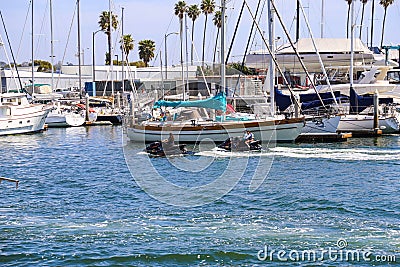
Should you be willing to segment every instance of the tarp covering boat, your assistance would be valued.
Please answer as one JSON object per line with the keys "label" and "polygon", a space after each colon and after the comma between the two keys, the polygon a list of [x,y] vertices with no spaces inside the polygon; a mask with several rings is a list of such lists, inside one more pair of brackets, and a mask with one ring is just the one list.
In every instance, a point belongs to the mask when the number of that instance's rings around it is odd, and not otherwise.
{"label": "tarp covering boat", "polygon": [[[362,96],[357,94],[353,88],[351,88],[350,91],[350,114],[357,114],[361,112],[367,108],[374,105],[373,95],[364,95]],[[379,98],[379,104],[392,104],[393,102],[393,98]]]}
{"label": "tarp covering boat", "polygon": [[227,104],[226,97],[224,93],[218,93],[217,95],[211,98],[203,100],[187,101],[170,101],[160,100],[154,103],[154,108],[167,107],[193,107],[208,108],[217,110],[221,110],[225,113]]}

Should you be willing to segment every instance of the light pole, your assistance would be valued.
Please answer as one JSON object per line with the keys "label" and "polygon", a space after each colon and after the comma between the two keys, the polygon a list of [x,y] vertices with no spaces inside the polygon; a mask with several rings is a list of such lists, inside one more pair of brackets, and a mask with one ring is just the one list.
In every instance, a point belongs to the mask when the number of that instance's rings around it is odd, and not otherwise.
{"label": "light pole", "polygon": [[95,75],[95,35],[99,32],[103,30],[98,30],[94,32],[93,31],[92,38],[92,84],[93,96],[96,96],[96,85],[95,80],[96,82]]}
{"label": "light pole", "polygon": [[167,60],[167,37],[173,34],[177,34],[176,35],[180,33],[177,32],[170,32],[172,33],[165,34],[164,42],[165,44],[165,79],[167,80],[168,65]]}
{"label": "light pole", "polygon": [[103,30],[98,30],[94,32],[93,31],[92,40],[92,78],[94,84],[95,81],[95,35],[99,32]]}
{"label": "light pole", "polygon": [[[119,66],[119,61],[118,54],[115,55],[116,59],[116,65]],[[117,66],[116,73],[116,79],[118,82],[118,68]]]}

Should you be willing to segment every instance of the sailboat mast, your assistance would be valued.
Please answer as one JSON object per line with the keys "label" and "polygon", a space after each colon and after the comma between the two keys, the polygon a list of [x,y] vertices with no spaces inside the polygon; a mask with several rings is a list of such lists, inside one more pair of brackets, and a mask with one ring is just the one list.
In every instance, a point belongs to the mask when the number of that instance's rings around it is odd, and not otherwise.
{"label": "sailboat mast", "polygon": [[121,10],[121,26],[122,44],[122,79],[122,91],[125,92],[125,86],[124,82],[125,76],[124,70],[125,60],[125,54],[124,37],[124,7],[122,7]]}
{"label": "sailboat mast", "polygon": [[31,52],[32,62],[31,66],[32,90],[32,96],[34,92],[34,0],[31,0]]}
{"label": "sailboat mast", "polygon": [[81,72],[81,48],[80,31],[80,0],[77,0],[77,21],[78,29],[77,31],[78,35],[77,39],[78,37],[77,43],[78,41],[78,54],[77,52],[78,60],[78,69],[79,89],[81,97],[82,95],[82,89]]}
{"label": "sailboat mast", "polygon": [[275,100],[274,96],[275,92],[274,90],[275,82],[275,66],[274,61],[275,55],[274,34],[275,36],[274,29],[274,13],[273,15],[274,10],[272,9],[271,2],[274,0],[268,0],[268,18],[269,40],[270,53],[269,68],[269,77],[270,101],[271,115],[274,116],[275,114]]}
{"label": "sailboat mast", "polygon": [[221,0],[221,38],[220,42],[221,46],[220,60],[221,70],[221,87],[222,87],[221,91],[224,92],[225,92],[226,86],[225,59],[225,34],[226,36],[225,29],[225,14],[226,4],[225,0]]}
{"label": "sailboat mast", "polygon": [[52,4],[52,0],[49,1],[50,9],[50,24],[51,42],[51,86],[53,92],[54,90],[54,44],[53,27],[53,17]]}
{"label": "sailboat mast", "polygon": [[111,49],[110,50],[111,52],[109,56],[110,65],[110,69],[111,75],[110,74],[111,83],[111,87],[112,103],[112,108],[116,107],[115,106],[114,99],[114,82],[113,67],[113,63],[112,56],[113,52],[112,41],[112,22],[113,24],[111,5],[111,0],[109,0],[109,36],[110,34],[109,41],[109,45]]}
{"label": "sailboat mast", "polygon": [[350,79],[350,90],[354,89],[353,88],[354,79],[353,75],[354,67],[354,25],[354,2],[356,1],[352,1],[351,6],[351,32],[350,37],[351,35],[350,44],[351,49],[350,60],[350,73],[349,71]]}
{"label": "sailboat mast", "polygon": [[321,26],[320,33],[320,38],[324,38],[324,0],[320,0],[322,1],[321,6],[321,23],[320,21],[321,25],[319,26]]}
{"label": "sailboat mast", "polygon": [[297,4],[296,11],[296,41],[297,43],[300,37],[300,0],[296,0]]}

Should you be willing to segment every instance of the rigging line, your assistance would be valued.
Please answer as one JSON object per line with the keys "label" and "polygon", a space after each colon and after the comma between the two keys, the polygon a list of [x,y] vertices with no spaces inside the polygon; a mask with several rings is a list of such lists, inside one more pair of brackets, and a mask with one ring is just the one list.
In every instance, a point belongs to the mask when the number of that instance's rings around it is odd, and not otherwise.
{"label": "rigging line", "polygon": [[[74,10],[70,26],[68,34],[64,51],[63,56],[61,62],[61,67],[64,63],[64,61],[65,59],[68,46],[71,35],[72,28],[75,18],[76,12],[76,8],[74,8]],[[56,82],[56,87],[54,88],[57,88],[61,78],[61,70],[58,74],[58,78]],[[78,1],[80,0],[76,0]],[[77,5],[77,2],[76,3]]]}
{"label": "rigging line", "polygon": [[28,19],[30,12],[31,4],[32,0],[30,0],[28,7],[27,13],[26,15],[24,24],[23,29],[21,35],[21,36],[18,47],[16,57],[18,59],[20,51],[21,51],[21,49],[23,38],[25,31]]}
{"label": "rigging line", "polygon": [[273,0],[271,3],[279,20],[282,27],[284,31],[287,36],[290,43],[301,65],[305,72],[307,77],[309,80],[321,103],[323,107],[327,110],[327,108],[324,103],[321,97],[316,89],[315,85],[301,57],[292,39],[287,31],[287,29],[283,22],[282,18],[279,13]]}
{"label": "rigging line", "polygon": [[[36,42],[36,48],[35,55],[38,55],[39,51],[39,45],[41,41],[41,36],[45,35],[43,34],[43,30],[46,18],[48,11],[48,6],[50,5],[46,4],[46,6],[44,10],[44,15],[42,17],[42,21],[39,34]],[[46,1],[47,3],[49,2],[47,1]]]}
{"label": "rigging line", "polygon": [[337,107],[338,103],[335,96],[327,73],[322,60],[319,52],[317,48],[313,34],[308,20],[305,13],[301,0],[297,0],[299,1],[299,5],[301,10],[309,32],[314,48],[316,51],[319,61],[322,70],[325,77],[326,77],[326,81],[331,93],[335,104]]}
{"label": "rigging line", "polygon": [[[21,91],[22,93],[23,91],[22,83],[21,81],[18,70],[16,60],[14,56],[14,55],[9,37],[8,33],[3,16],[1,11],[0,9],[0,14],[2,22],[6,36],[9,47],[11,53],[18,79]],[[6,52],[6,56],[12,72],[14,79],[15,84],[17,84],[17,82],[15,80],[15,76],[13,72],[13,68],[11,66],[10,61]],[[4,41],[0,40],[2,42]],[[0,82],[1,84],[1,80]],[[0,88],[1,89],[1,85]],[[0,91],[1,94],[1,90]],[[1,38],[1,35],[0,37]]]}
{"label": "rigging line", "polygon": [[[275,65],[285,84],[287,85],[295,105],[301,110],[301,107],[298,101],[290,84],[287,80],[276,58],[277,57],[270,57],[273,61]],[[273,53],[271,50],[270,46],[268,44],[258,23],[255,23],[256,27],[270,55],[274,54]],[[256,19],[251,11],[251,10],[247,2],[247,0],[242,0],[246,2],[246,5],[250,15],[253,21],[257,20]]]}
{"label": "rigging line", "polygon": [[[206,80],[205,74],[203,68],[200,68],[201,74],[203,75],[201,75],[207,90],[208,94],[211,95],[211,92],[208,84]],[[191,44],[193,44],[194,53],[197,59],[197,63],[198,62],[200,61],[200,57],[195,46],[194,45],[194,40],[192,40],[190,35],[189,34],[190,41],[191,39]]]}
{"label": "rigging line", "polygon": [[236,24],[234,32],[230,46],[228,52],[226,56],[225,62],[226,66],[228,64],[228,60],[230,56],[230,52],[231,53],[234,41],[235,40],[238,29],[242,16],[242,15],[245,5],[244,1],[243,3],[239,14],[239,18]]}
{"label": "rigging line", "polygon": [[[6,47],[3,45],[3,47],[7,61],[8,65],[10,66],[11,72],[15,85],[17,85],[18,84],[15,77],[14,72],[14,68],[12,66],[6,50]],[[21,91],[23,92],[21,81],[19,75],[15,61],[14,62],[14,66],[17,72],[19,83],[20,81]],[[3,41],[1,34],[0,35],[0,43],[3,44]],[[0,81],[0,93],[2,93],[2,86]],[[11,45],[10,47],[11,53],[12,53]],[[0,10],[0,14],[2,18],[1,12]],[[8,40],[9,45],[11,44],[10,43]],[[9,36],[7,36],[7,41],[8,39],[8,37]],[[6,88],[7,90],[7,85]],[[4,27],[5,29],[5,26]],[[6,34],[7,35],[7,32]],[[19,93],[19,90],[18,91]]]}
{"label": "rigging line", "polygon": [[[246,46],[243,56],[241,66],[243,70],[244,67],[246,58],[250,44],[250,40],[251,42],[251,47],[255,39],[256,33],[255,31],[253,36],[255,21],[253,21],[249,36]],[[242,72],[240,72],[238,77],[237,82],[233,93],[235,96],[235,94],[240,82],[240,77]],[[257,19],[260,4],[261,2],[261,0],[259,0],[257,6],[255,16]],[[265,5],[265,0],[264,0],[260,15],[260,17],[258,21],[259,24],[261,20],[261,15],[263,12]]]}

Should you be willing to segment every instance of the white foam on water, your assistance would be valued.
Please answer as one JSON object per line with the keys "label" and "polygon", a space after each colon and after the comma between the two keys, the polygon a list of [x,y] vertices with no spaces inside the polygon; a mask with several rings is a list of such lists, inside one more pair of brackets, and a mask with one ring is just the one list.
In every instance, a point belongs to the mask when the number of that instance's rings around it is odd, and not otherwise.
{"label": "white foam on water", "polygon": [[196,156],[215,157],[219,158],[238,157],[253,157],[268,156],[272,156],[271,152],[265,151],[245,151],[237,152],[226,151],[222,149],[216,148],[215,148],[211,150],[207,150],[195,153]]}
{"label": "white foam on water", "polygon": [[350,149],[342,148],[344,149],[336,148],[309,148],[287,147],[276,147],[270,149],[274,156],[286,157],[299,158],[310,158],[329,159],[338,160],[361,161],[396,161],[400,160],[400,150],[368,149],[356,149],[348,148]]}

